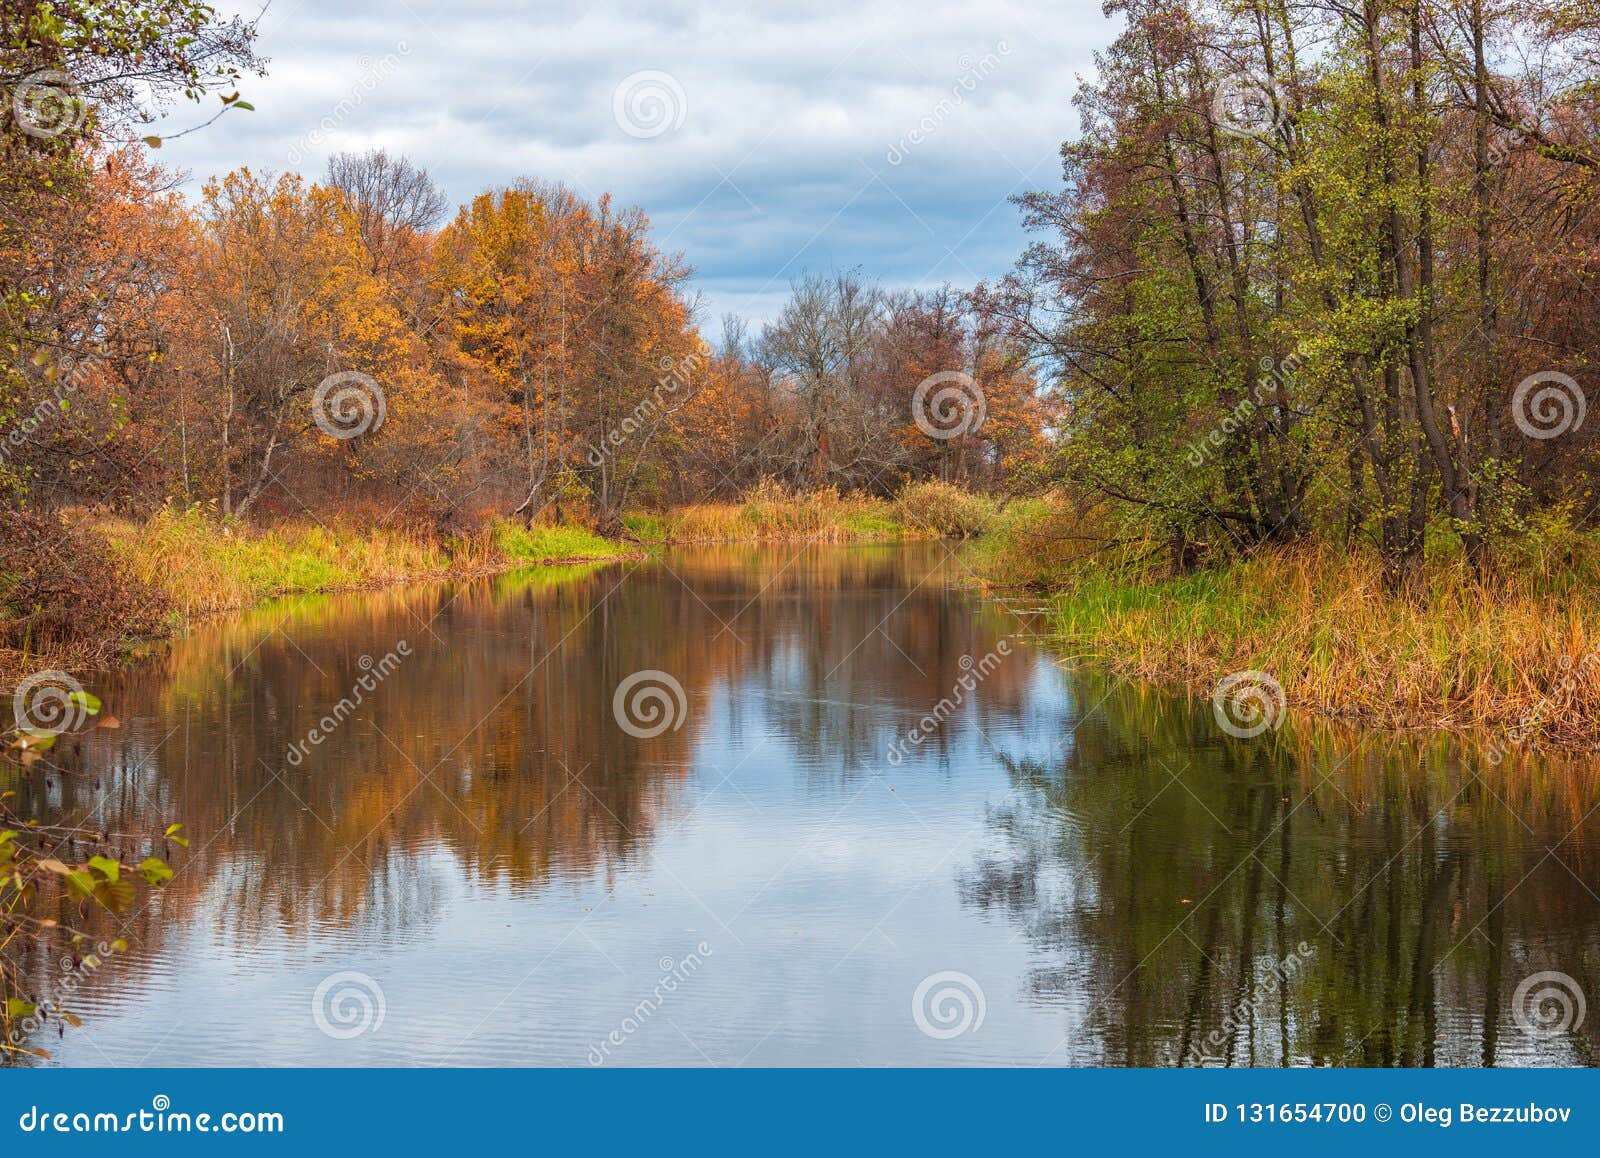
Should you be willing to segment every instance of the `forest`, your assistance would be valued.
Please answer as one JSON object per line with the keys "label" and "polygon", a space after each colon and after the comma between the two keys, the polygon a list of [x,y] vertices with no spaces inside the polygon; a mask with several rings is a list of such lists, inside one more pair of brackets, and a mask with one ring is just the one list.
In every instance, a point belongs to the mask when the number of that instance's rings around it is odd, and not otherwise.
{"label": "forest", "polygon": [[[211,134],[256,115],[251,83],[269,68],[254,25],[197,0],[0,0],[0,671],[11,705],[0,802],[0,1048],[33,1060],[71,1023],[52,969],[80,978],[187,910],[234,978],[315,958],[331,966],[375,930],[380,963],[446,908],[488,958],[447,953],[410,1032],[425,1052],[446,1038],[426,1018],[517,1028],[568,1013],[611,1026],[611,977],[585,959],[565,989],[475,995],[557,926],[523,926],[560,892],[559,942],[618,897],[637,907],[594,931],[626,960],[672,964],[648,926],[717,936],[753,912],[752,951],[705,1024],[779,1032],[728,1012],[824,942],[857,948],[791,973],[891,984],[962,959],[1026,965],[992,983],[994,1051],[954,1058],[1015,1061],[1007,1022],[1084,1014],[1094,1064],[1432,1062],[1472,1053],[1438,1026],[1481,1025],[1481,1062],[1526,1056],[1500,1034],[1502,981],[1544,956],[1591,959],[1593,752],[1600,750],[1600,420],[1586,414],[1600,348],[1600,3],[1574,0],[1107,0],[1105,37],[1071,107],[1034,110],[1061,137],[1059,177],[1015,196],[1016,252],[969,284],[897,284],[866,267],[796,269],[771,317],[706,317],[693,267],[623,188],[592,197],[537,171],[447,193],[440,160],[383,145],[196,175],[165,162],[173,108]],[[824,1019],[889,1033],[891,1059],[950,1037],[793,989],[768,1004],[808,1010],[784,1046],[814,1061]],[[348,975],[281,974],[243,998],[274,1048],[300,1048],[272,1001]],[[1247,986],[1292,971],[1274,1035],[1258,1034]],[[726,910],[674,905],[679,878],[653,879],[655,843]],[[886,916],[839,903],[894,887]],[[504,1039],[520,1063],[557,1036]],[[629,720],[626,693],[642,681],[650,717]],[[290,934],[242,966],[227,951]],[[278,1059],[241,1035],[229,1057]]]}
{"label": "forest", "polygon": [[[420,159],[380,149],[334,155],[313,175],[242,167],[184,190],[144,125],[185,98],[214,119],[251,116],[241,86],[261,70],[252,27],[190,0],[147,5],[7,4],[0,268],[6,648],[27,655],[136,621],[155,631],[170,608],[239,605],[258,595],[523,559],[605,556],[697,526],[699,535],[985,533],[991,581],[1064,593],[1063,631],[1102,653],[1126,630],[1165,642],[1224,633],[1194,667],[1282,635],[1281,584],[1303,587],[1301,651],[1322,651],[1333,598],[1351,589],[1449,635],[1462,608],[1484,599],[1515,617],[1495,646],[1522,650],[1497,669],[1480,638],[1430,643],[1431,679],[1503,693],[1508,682],[1540,687],[1585,653],[1587,608],[1563,639],[1525,629],[1593,576],[1594,429],[1584,398],[1595,355],[1597,13],[1592,4],[1406,0],[1290,5],[1277,0],[1111,0],[1105,11],[1117,33],[1080,89],[1059,185],[1017,199],[1032,241],[1012,271],[968,287],[888,287],[859,269],[802,273],[771,322],[702,318],[687,257],[658,248],[643,212],[524,173],[453,206]],[[267,568],[243,546],[271,541],[288,562],[227,598],[174,589],[173,576]],[[1176,582],[1201,572],[1256,605],[1253,630]],[[357,556],[369,545],[384,563],[333,574],[311,556]],[[1151,598],[1083,609],[1097,582]],[[1182,662],[1141,658],[1165,676]]]}

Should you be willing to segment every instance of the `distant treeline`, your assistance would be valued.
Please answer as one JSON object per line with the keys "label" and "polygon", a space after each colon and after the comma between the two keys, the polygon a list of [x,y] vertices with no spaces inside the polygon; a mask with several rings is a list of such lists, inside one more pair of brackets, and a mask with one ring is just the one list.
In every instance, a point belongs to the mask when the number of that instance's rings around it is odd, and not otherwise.
{"label": "distant treeline", "polygon": [[101,505],[139,514],[167,502],[213,504],[222,516],[308,515],[335,508],[449,532],[490,515],[588,521],[616,530],[623,510],[729,497],[762,480],[890,495],[906,482],[932,477],[987,487],[1040,465],[1046,426],[1025,352],[1003,324],[954,291],[888,293],[851,273],[801,279],[778,319],[755,334],[730,317],[713,343],[700,334],[681,257],[657,249],[643,213],[534,180],[515,180],[453,211],[425,167],[382,151],[334,156],[320,181],[244,168],[210,180],[191,203],[134,128],[163,92],[219,90],[228,119],[251,115],[229,89],[238,73],[255,68],[249,26],[223,22],[205,6],[164,1],[153,5],[57,5],[68,25],[52,30],[6,8],[4,121],[0,247],[0,494],[13,506]]}

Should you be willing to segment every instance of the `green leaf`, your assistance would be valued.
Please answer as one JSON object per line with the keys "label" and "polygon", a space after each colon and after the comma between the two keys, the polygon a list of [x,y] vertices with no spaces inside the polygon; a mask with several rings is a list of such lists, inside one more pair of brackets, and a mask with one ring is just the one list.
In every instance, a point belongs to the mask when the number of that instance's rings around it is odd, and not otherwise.
{"label": "green leaf", "polygon": [[118,938],[111,943],[112,950],[119,952],[125,952],[128,947],[128,943],[123,939]]}
{"label": "green leaf", "polygon": [[40,729],[21,729],[11,744],[11,747],[25,751],[34,751],[41,752],[50,750],[56,742],[56,733]]}
{"label": "green leaf", "polygon": [[255,107],[251,103],[242,100],[234,101],[231,107],[248,111],[255,111]]}
{"label": "green leaf", "polygon": [[141,862],[138,867],[150,884],[156,886],[163,884],[174,876],[174,870],[161,859],[152,856]]}
{"label": "green leaf", "polygon": [[120,863],[113,859],[99,855],[89,858],[88,863],[90,867],[96,869],[111,882],[116,882],[120,876]]}
{"label": "green leaf", "polygon": [[90,715],[98,714],[102,706],[102,701],[91,693],[81,690],[70,692],[67,700],[81,708]]}
{"label": "green leaf", "polygon": [[162,138],[158,136],[147,136],[142,138],[144,143],[151,148],[158,149],[162,146]]}
{"label": "green leaf", "polygon": [[37,1011],[35,1004],[20,998],[8,998],[6,1002],[6,1012],[8,1017],[30,1017]]}
{"label": "green leaf", "polygon": [[93,894],[95,900],[109,909],[119,912],[129,907],[136,898],[135,888],[132,881],[123,879],[116,881],[104,880],[94,883]]}
{"label": "green leaf", "polygon": [[91,874],[85,871],[75,870],[66,874],[70,890],[73,894],[81,899],[88,899],[94,896],[95,882]]}

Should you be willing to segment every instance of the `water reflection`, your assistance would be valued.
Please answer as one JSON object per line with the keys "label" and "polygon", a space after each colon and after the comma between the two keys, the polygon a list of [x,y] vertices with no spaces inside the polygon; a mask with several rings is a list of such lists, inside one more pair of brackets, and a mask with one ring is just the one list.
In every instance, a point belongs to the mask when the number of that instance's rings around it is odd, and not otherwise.
{"label": "water reflection", "polygon": [[[96,687],[125,725],[86,740],[75,776],[7,772],[36,816],[88,812],[113,829],[183,820],[195,843],[165,895],[103,931],[124,932],[135,948],[76,1000],[89,1023],[48,1046],[65,1064],[237,1062],[593,1062],[592,1050],[649,994],[664,961],[706,945],[705,966],[613,1052],[617,1062],[1008,1061],[1083,1064],[1593,1064],[1599,1015],[1572,1033],[1537,1038],[1519,1026],[1511,995],[1529,973],[1558,969],[1600,996],[1594,769],[1523,763],[1490,770],[1451,748],[1317,735],[1229,740],[1200,706],[1065,671],[1027,642],[1029,620],[958,585],[967,570],[942,543],[900,547],[704,548],[649,563],[280,603],[198,633]],[[344,1041],[317,1032],[308,1005],[320,979],[344,968],[381,979],[389,1010],[380,1031]],[[611,704],[617,684],[644,668],[671,674],[689,705],[680,726],[643,739],[617,726]],[[946,969],[969,975],[987,999],[984,1023],[950,1039],[923,1033],[910,1005],[921,980]],[[991,668],[973,664],[1005,642],[1011,653]],[[49,992],[51,958],[32,963]]]}
{"label": "water reflection", "polygon": [[1004,760],[1020,795],[995,817],[1007,840],[1005,854],[977,865],[963,882],[969,903],[1007,913],[1039,949],[1029,988],[1042,995],[1073,983],[1096,996],[1087,1030],[1062,1043],[1057,1060],[1119,1065],[1396,1065],[1595,1064],[1596,1025],[1547,1038],[1525,1032],[1507,1003],[1518,981],[1544,969],[1568,972],[1584,993],[1596,993],[1600,924],[1594,810],[1600,787],[1593,764],[1514,764],[1499,770],[1445,745],[1330,735],[1240,743],[1214,727],[1209,704],[1174,703],[1135,688],[1084,677],[1078,693],[1100,705],[1079,724],[1070,750],[1055,761]]}

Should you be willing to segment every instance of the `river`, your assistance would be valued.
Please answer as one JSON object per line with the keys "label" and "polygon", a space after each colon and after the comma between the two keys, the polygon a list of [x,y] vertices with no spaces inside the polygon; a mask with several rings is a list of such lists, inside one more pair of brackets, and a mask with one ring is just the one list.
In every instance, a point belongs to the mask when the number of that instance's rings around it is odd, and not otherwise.
{"label": "river", "polygon": [[[1483,759],[1442,740],[1337,737],[1295,725],[1245,741],[1221,730],[1210,705],[1067,668],[1040,643],[1029,607],[975,595],[956,546],[925,545],[705,547],[638,563],[520,572],[481,580],[278,602],[206,627],[91,685],[122,725],[85,736],[74,775],[10,773],[36,815],[84,814],[116,832],[186,825],[175,878],[155,899],[90,927],[130,946],[71,983],[82,1027],[36,1035],[58,1065],[471,1064],[1590,1065],[1600,1052],[1600,1014],[1572,1004],[1600,993],[1600,787],[1592,767]],[[58,960],[33,964],[46,993],[62,985]]]}

